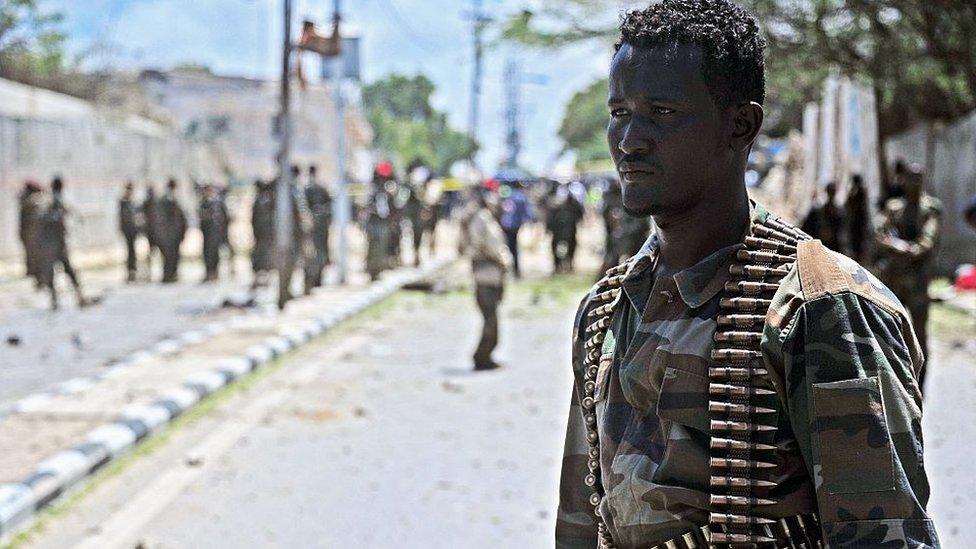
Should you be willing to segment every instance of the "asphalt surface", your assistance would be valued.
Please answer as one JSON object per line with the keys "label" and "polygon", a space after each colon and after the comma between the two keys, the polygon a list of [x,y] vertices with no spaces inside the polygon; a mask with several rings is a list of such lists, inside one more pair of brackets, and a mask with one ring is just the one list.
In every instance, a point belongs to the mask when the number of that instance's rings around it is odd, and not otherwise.
{"label": "asphalt surface", "polygon": [[469,356],[475,346],[479,319],[470,294],[435,295],[409,292],[399,294],[389,304],[288,358],[281,367],[246,391],[224,402],[216,412],[175,433],[161,448],[105,481],[66,514],[49,522],[30,547],[550,547],[559,468],[570,384],[568,336],[576,304],[559,296],[516,290],[507,295],[498,360],[506,367],[495,372],[471,373]]}

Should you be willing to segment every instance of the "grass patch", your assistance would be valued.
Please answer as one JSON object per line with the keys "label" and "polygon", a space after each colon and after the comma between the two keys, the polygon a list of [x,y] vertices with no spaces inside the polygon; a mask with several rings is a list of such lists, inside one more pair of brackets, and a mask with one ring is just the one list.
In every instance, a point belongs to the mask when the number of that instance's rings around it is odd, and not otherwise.
{"label": "grass patch", "polygon": [[971,315],[952,307],[942,304],[934,303],[930,306],[929,315],[929,329],[931,334],[941,339],[968,338],[976,338],[976,319]]}

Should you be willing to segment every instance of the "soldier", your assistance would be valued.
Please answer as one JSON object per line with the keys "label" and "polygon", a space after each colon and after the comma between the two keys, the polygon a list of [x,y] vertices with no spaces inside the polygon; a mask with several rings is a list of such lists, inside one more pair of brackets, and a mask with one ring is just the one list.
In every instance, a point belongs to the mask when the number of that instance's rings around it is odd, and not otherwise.
{"label": "soldier", "polygon": [[[931,264],[940,233],[941,202],[923,191],[924,169],[918,164],[909,164],[903,168],[901,179],[902,196],[889,199],[880,213],[876,228],[876,238],[879,257],[878,265],[880,278],[908,308],[923,353],[927,353],[927,323],[929,303],[928,288],[931,277]],[[919,387],[924,387],[925,368],[919,374]]]}
{"label": "soldier", "polygon": [[222,205],[218,192],[212,184],[206,184],[202,187],[198,212],[198,220],[203,242],[202,256],[205,268],[205,275],[203,282],[216,281],[219,277],[220,250],[226,233],[226,226],[225,209]]}
{"label": "soldier", "polygon": [[613,267],[621,261],[632,256],[638,252],[648,235],[649,228],[647,219],[630,215],[624,210],[620,182],[612,179],[602,197],[602,215],[605,227],[604,265],[601,272]]}
{"label": "soldier", "polygon": [[149,250],[146,257],[146,280],[152,280],[152,265],[154,256],[161,255],[159,244],[159,226],[158,203],[153,186],[147,185],[145,196],[141,206],[142,220],[141,230],[147,241]]}
{"label": "soldier", "polygon": [[610,70],[608,144],[623,185],[623,204],[630,214],[653,217],[654,232],[634,258],[610,270],[582,302],[574,331],[573,362],[575,379],[562,470],[555,543],[558,548],[720,547],[725,548],[893,548],[940,547],[933,523],[926,513],[928,487],[922,456],[921,397],[916,376],[924,360],[905,309],[886,287],[854,261],[830,250],[749,199],[744,181],[748,155],[764,117],[764,42],[755,18],[728,0],[665,0],[624,15]]}
{"label": "soldier", "polygon": [[847,243],[850,255],[859,262],[867,259],[869,222],[868,199],[862,176],[854,173],[851,180],[851,187],[848,194],[845,206],[846,220]]}
{"label": "soldier", "polygon": [[36,287],[39,288],[43,286],[43,278],[40,266],[39,256],[40,244],[39,240],[40,228],[39,223],[43,211],[42,202],[42,188],[36,181],[28,180],[19,196],[19,236],[24,248],[25,258],[25,272],[27,277],[34,278]]}
{"label": "soldier", "polygon": [[497,219],[501,211],[496,194],[482,190],[476,193],[469,212],[463,222],[466,250],[471,259],[477,305],[483,317],[483,325],[481,337],[473,357],[475,371],[493,370],[499,367],[491,355],[498,342],[498,319],[497,310],[503,295],[506,274],[511,266],[512,260],[507,248],[503,231]]}
{"label": "soldier", "polygon": [[57,175],[52,181],[51,186],[52,197],[50,202],[41,215],[39,223],[40,256],[39,261],[43,284],[50,290],[52,310],[57,310],[59,306],[55,276],[55,269],[59,265],[68,277],[76,293],[79,307],[85,307],[90,303],[84,296],[79,279],[70,262],[67,246],[67,219],[69,212],[63,201],[63,180]]}
{"label": "soldier", "polygon": [[167,182],[167,190],[158,202],[155,213],[156,221],[155,226],[156,236],[163,259],[163,283],[173,283],[178,281],[178,271],[180,260],[180,247],[187,229],[187,222],[185,214],[176,196],[177,183],[173,178]]}
{"label": "soldier", "polygon": [[134,186],[131,181],[127,181],[124,186],[123,194],[119,201],[118,215],[119,219],[119,229],[125,239],[126,247],[126,270],[127,274],[126,281],[130,283],[136,281],[137,266],[136,241],[141,223],[139,208],[134,199],[133,194]]}
{"label": "soldier", "polygon": [[837,186],[835,182],[830,182],[824,187],[825,197],[823,204],[812,207],[802,225],[802,230],[806,233],[821,240],[824,246],[834,251],[842,251],[841,236],[844,223],[844,210],[836,202],[836,196]]}
{"label": "soldier", "polygon": [[507,246],[513,261],[513,273],[516,278],[521,278],[519,256],[518,235],[523,225],[532,221],[533,217],[531,206],[522,188],[522,183],[517,181],[508,186],[501,187],[507,189],[501,203],[501,215],[500,222],[505,235]]}
{"label": "soldier", "polygon": [[253,245],[251,257],[253,276],[252,289],[265,285],[267,273],[274,269],[274,190],[271,184],[258,179],[255,183],[255,197],[252,205],[251,220],[253,239]]}
{"label": "soldier", "polygon": [[308,167],[308,178],[305,190],[305,197],[312,220],[311,238],[314,249],[314,257],[310,258],[306,266],[307,283],[312,287],[322,286],[323,270],[330,264],[329,243],[329,237],[332,212],[332,198],[328,191],[322,183],[318,181],[316,166],[312,165]]}
{"label": "soldier", "polygon": [[572,272],[577,242],[577,234],[578,226],[584,215],[583,204],[571,193],[568,184],[559,184],[549,200],[547,227],[551,234],[551,248],[555,273]]}
{"label": "soldier", "polygon": [[381,273],[389,267],[388,257],[392,210],[392,204],[393,200],[385,184],[392,173],[384,170],[380,164],[374,171],[371,193],[366,206],[362,212],[367,241],[366,270],[372,280],[378,280]]}

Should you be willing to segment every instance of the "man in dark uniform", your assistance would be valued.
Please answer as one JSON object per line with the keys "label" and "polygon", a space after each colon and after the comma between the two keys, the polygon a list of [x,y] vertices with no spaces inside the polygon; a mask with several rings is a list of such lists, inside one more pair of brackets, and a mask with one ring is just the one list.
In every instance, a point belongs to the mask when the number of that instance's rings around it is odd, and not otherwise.
{"label": "man in dark uniform", "polygon": [[55,277],[56,267],[60,265],[63,271],[68,277],[77,296],[79,307],[86,307],[89,303],[83,293],[79,279],[71,264],[67,247],[67,218],[69,214],[63,200],[63,180],[57,175],[51,182],[51,201],[41,216],[40,223],[40,231],[41,253],[40,265],[43,283],[50,291],[52,309],[57,310],[59,306]]}
{"label": "man in dark uniform", "polygon": [[217,191],[212,184],[206,184],[202,186],[198,215],[198,221],[203,240],[203,248],[202,253],[205,270],[204,282],[216,281],[219,277],[220,251],[226,231],[226,223],[225,212]]}
{"label": "man in dark uniform", "polygon": [[156,214],[156,221],[158,244],[163,257],[163,283],[173,283],[178,281],[178,271],[180,260],[180,247],[185,236],[187,228],[187,222],[185,214],[176,196],[177,181],[170,179],[167,183],[167,190],[158,202]]}
{"label": "man in dark uniform", "polygon": [[578,227],[584,216],[583,206],[570,190],[568,184],[559,184],[551,196],[548,211],[547,225],[551,235],[551,248],[555,273],[572,272],[577,243],[577,235]]}
{"label": "man in dark uniform", "polygon": [[146,258],[146,280],[152,281],[153,276],[152,270],[153,258],[161,255],[159,244],[160,240],[159,237],[160,231],[158,209],[159,202],[156,196],[154,187],[151,184],[147,186],[144,199],[141,206],[142,220],[142,225],[141,230],[147,240],[148,246],[148,252]]}
{"label": "man in dark uniform", "polygon": [[228,271],[233,278],[236,274],[236,252],[230,237],[230,228],[234,221],[234,219],[228,204],[231,187],[227,185],[217,190],[217,195],[222,216],[224,221],[223,226],[223,232],[221,240],[221,250],[226,250],[226,259],[229,268]]}
{"label": "man in dark uniform", "polygon": [[392,166],[385,162],[378,165],[374,171],[372,183],[372,190],[365,208],[362,212],[362,223],[365,229],[367,240],[366,271],[369,275],[371,280],[378,280],[380,274],[390,266],[389,258],[391,231],[391,218],[393,214],[393,199],[386,185],[392,176]]}
{"label": "man in dark uniform", "polygon": [[126,263],[127,283],[136,281],[137,267],[136,240],[138,236],[140,224],[139,218],[140,216],[139,207],[135,202],[133,195],[134,187],[132,181],[127,181],[124,186],[123,194],[119,201],[118,215],[119,219],[119,229],[125,239],[126,247]]}
{"label": "man in dark uniform", "polygon": [[317,179],[317,170],[315,165],[309,165],[308,170],[308,179],[304,190],[306,203],[310,213],[312,221],[311,239],[314,250],[314,256],[310,258],[306,266],[307,284],[311,287],[318,287],[322,285],[323,279],[323,270],[330,264],[329,243],[329,238],[332,213],[332,197],[324,185]]}
{"label": "man in dark uniform", "polygon": [[844,209],[836,203],[837,186],[835,182],[830,182],[824,187],[825,197],[823,204],[812,206],[801,228],[804,232],[820,240],[827,248],[837,251],[843,251],[841,237],[844,226]]}
{"label": "man in dark uniform", "polygon": [[732,548],[736,549],[857,548],[911,549],[940,547],[935,528],[925,509],[929,490],[923,462],[920,394],[916,376],[924,360],[905,309],[885,286],[855,261],[830,250],[748,198],[745,182],[747,159],[765,116],[764,42],[756,19],[728,0],[667,0],[625,14],[610,69],[607,142],[623,184],[623,204],[631,214],[653,217],[655,230],[636,257],[610,270],[581,304],[575,325],[573,348],[574,385],[562,469],[555,544],[560,549]]}
{"label": "man in dark uniform", "polygon": [[272,184],[258,179],[255,183],[255,195],[251,212],[251,222],[253,238],[253,246],[251,254],[251,260],[253,275],[252,289],[265,285],[267,275],[274,267],[274,189]]}
{"label": "man in dark uniform", "polygon": [[25,275],[35,279],[35,285],[39,288],[43,286],[43,279],[39,257],[40,243],[39,239],[40,233],[40,219],[43,211],[42,200],[42,188],[36,181],[27,181],[19,196],[19,236],[24,248],[25,260]]}
{"label": "man in dark uniform", "polygon": [[851,187],[848,193],[845,205],[847,244],[850,256],[857,261],[866,261],[869,249],[869,234],[870,224],[867,191],[864,185],[863,178],[860,174],[854,174],[851,179]]}

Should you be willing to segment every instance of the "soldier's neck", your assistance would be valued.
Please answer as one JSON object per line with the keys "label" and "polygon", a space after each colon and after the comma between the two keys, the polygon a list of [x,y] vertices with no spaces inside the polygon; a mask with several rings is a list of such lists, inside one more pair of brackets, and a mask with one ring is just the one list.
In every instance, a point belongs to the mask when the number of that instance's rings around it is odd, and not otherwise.
{"label": "soldier's neck", "polygon": [[656,272],[658,276],[668,276],[693,266],[713,253],[721,249],[741,242],[750,222],[750,209],[748,196],[743,185],[740,193],[738,189],[729,196],[716,196],[700,202],[690,209],[679,213],[654,216],[658,238],[658,264]]}

